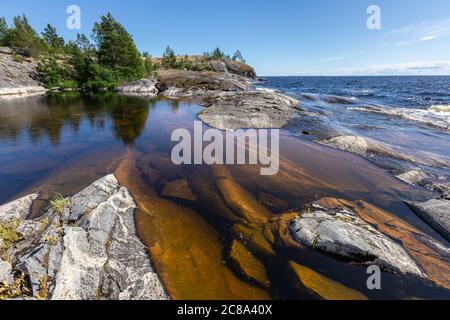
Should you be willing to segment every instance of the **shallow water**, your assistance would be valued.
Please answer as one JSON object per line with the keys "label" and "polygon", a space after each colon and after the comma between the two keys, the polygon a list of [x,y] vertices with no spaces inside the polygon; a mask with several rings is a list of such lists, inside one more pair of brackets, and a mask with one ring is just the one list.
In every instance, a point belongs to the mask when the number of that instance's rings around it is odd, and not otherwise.
{"label": "shallow water", "polygon": [[[286,213],[301,210],[315,200],[325,197],[336,197],[351,200],[363,200],[391,212],[417,229],[442,241],[440,237],[412,213],[401,201],[405,199],[424,199],[430,194],[424,190],[407,186],[364,159],[354,155],[329,149],[295,136],[289,131],[282,131],[280,138],[280,173],[274,176],[260,176],[258,166],[221,166],[191,165],[175,166],[169,158],[174,143],[170,141],[171,132],[177,128],[192,129],[197,114],[201,109],[197,104],[156,99],[149,101],[112,95],[79,96],[75,93],[0,102],[0,204],[34,190],[42,190],[50,195],[55,192],[71,195],[106,173],[115,172],[122,184],[128,187],[139,206],[136,215],[138,233],[149,248],[153,263],[171,296],[180,299],[318,299],[318,295],[304,287],[308,282],[322,280],[327,291],[323,296],[334,297],[334,291],[342,292],[343,297],[355,297],[354,290],[370,298],[430,298],[449,297],[449,291],[430,283],[383,272],[383,290],[370,292],[366,286],[366,269],[311,250],[294,248],[277,241],[275,224],[283,224],[276,219]],[[161,196],[166,181],[186,180],[197,198],[195,202]],[[245,253],[243,260],[253,270],[259,270],[257,279],[245,276],[230,255],[230,251],[243,243]],[[294,273],[300,270],[307,276],[302,285]]]}

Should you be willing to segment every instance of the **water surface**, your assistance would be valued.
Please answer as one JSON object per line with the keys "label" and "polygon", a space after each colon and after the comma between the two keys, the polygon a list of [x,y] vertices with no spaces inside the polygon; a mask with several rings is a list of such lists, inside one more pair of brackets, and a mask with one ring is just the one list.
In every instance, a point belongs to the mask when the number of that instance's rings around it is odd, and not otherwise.
{"label": "water surface", "polygon": [[[151,101],[114,95],[98,95],[58,94],[45,97],[0,101],[0,204],[35,190],[40,190],[49,195],[56,191],[69,196],[106,174],[114,172],[131,191],[139,206],[136,216],[139,234],[148,247],[155,267],[172,297],[182,299],[317,299],[318,297],[299,282],[289,265],[295,262],[347,288],[358,291],[370,298],[429,298],[448,297],[448,291],[426,282],[383,272],[383,290],[370,292],[366,286],[366,269],[308,249],[296,250],[281,245],[269,244],[265,239],[270,221],[283,214],[302,210],[313,201],[325,197],[336,197],[351,200],[362,200],[389,211],[421,231],[442,241],[440,237],[412,213],[401,201],[405,199],[424,199],[430,195],[424,190],[405,185],[384,171],[361,157],[323,147],[295,135],[289,130],[282,131],[280,141],[280,173],[275,176],[260,176],[259,167],[250,165],[221,167],[201,165],[174,166],[169,157],[174,143],[169,140],[172,130],[179,128],[191,129],[201,107],[194,103],[155,99]],[[243,259],[254,269],[258,268],[266,278],[263,282],[245,276],[229,255],[236,241],[244,245],[250,257]],[[196,202],[161,196],[166,183],[185,179],[197,198]],[[253,214],[248,225],[236,211],[247,206]]]}

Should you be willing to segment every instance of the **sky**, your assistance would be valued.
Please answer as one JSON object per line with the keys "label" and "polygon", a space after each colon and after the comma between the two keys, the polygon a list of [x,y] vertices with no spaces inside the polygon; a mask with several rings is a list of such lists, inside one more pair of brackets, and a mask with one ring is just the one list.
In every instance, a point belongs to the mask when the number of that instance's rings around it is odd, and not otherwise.
{"label": "sky", "polygon": [[[147,51],[154,56],[160,56],[166,46],[170,45],[177,54],[201,54],[218,46],[224,51],[231,54],[239,49],[248,63],[252,65],[260,76],[299,75],[450,75],[450,0],[346,0],[342,1],[324,0],[239,0],[216,1],[212,0],[173,0],[169,1],[141,0],[0,0],[0,16],[5,16],[10,23],[13,16],[25,13],[39,33],[51,22],[66,39],[75,39],[77,32],[91,35],[93,23],[102,15],[110,11],[126,28],[133,36],[140,51]],[[81,11],[81,30],[69,30],[65,25],[69,16],[66,12],[69,5],[78,5]],[[380,9],[381,29],[371,30],[366,26],[369,15],[366,11],[370,5],[377,5]]]}

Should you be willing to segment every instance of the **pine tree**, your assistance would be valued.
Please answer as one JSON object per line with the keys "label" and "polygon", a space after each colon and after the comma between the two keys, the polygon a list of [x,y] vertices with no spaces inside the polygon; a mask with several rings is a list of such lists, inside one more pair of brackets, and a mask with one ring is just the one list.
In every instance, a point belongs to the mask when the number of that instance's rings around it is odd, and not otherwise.
{"label": "pine tree", "polygon": [[163,53],[162,64],[165,68],[176,68],[177,62],[176,56],[174,50],[169,46],[168,46]]}
{"label": "pine tree", "polygon": [[56,29],[56,28],[49,24],[47,24],[47,26],[42,34],[44,40],[48,47],[55,49],[61,49],[65,46],[65,42],[63,38],[58,36]]}
{"label": "pine tree", "polygon": [[214,49],[213,53],[212,51],[211,58],[214,60],[221,60],[225,58],[226,56],[220,49],[218,46],[216,49]]}
{"label": "pine tree", "polygon": [[94,46],[91,43],[88,38],[85,34],[77,34],[77,38],[76,43],[77,47],[83,52],[88,53],[86,52],[91,52],[94,50]]}
{"label": "pine tree", "polygon": [[93,37],[96,42],[98,50],[98,61],[100,66],[113,69],[120,72],[124,79],[124,80],[128,80],[140,78],[144,76],[144,65],[140,54],[131,36],[121,24],[109,13],[106,15],[101,17],[101,21],[94,24]]}
{"label": "pine tree", "polygon": [[9,46],[8,39],[9,28],[5,18],[4,17],[0,17],[0,46]]}
{"label": "pine tree", "polygon": [[25,15],[14,17],[13,22],[13,27],[8,33],[8,41],[11,46],[16,49],[20,50],[23,54],[31,56],[35,56],[41,54],[45,52],[45,44],[43,40],[38,36],[37,32],[33,29]]}
{"label": "pine tree", "polygon": [[241,50],[237,50],[234,54],[232,60],[234,61],[243,62],[241,63],[246,63],[246,61],[243,57],[240,51]]}

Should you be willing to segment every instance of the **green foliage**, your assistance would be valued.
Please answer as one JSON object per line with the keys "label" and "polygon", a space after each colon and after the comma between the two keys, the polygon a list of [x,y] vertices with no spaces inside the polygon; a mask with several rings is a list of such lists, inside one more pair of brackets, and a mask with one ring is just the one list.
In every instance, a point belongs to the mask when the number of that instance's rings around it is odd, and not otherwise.
{"label": "green foliage", "polygon": [[87,69],[83,79],[84,87],[88,91],[92,91],[96,92],[101,91],[110,91],[114,90],[121,83],[126,82],[129,78],[123,78],[123,74],[120,71],[105,67],[95,62],[90,62]]}
{"label": "green foliage", "polygon": [[70,206],[71,204],[71,200],[69,199],[65,199],[61,194],[57,193],[56,193],[53,198],[50,202],[50,206],[54,211],[54,212],[58,214],[62,214],[63,213],[66,206]]}
{"label": "green foliage", "polygon": [[56,28],[49,24],[47,24],[47,26],[42,34],[42,36],[45,42],[49,48],[53,51],[60,51],[64,48],[65,42],[63,38],[58,36],[56,29]]}
{"label": "green foliage", "polygon": [[6,42],[12,47],[18,50],[25,55],[30,56],[37,56],[46,52],[47,50],[44,40],[40,38],[36,31],[32,27],[29,22],[26,16],[23,15],[14,17],[13,22],[13,27],[9,30],[6,38]]}
{"label": "green foliage", "polygon": [[220,60],[225,59],[226,56],[225,53],[221,51],[219,47],[215,48],[217,49],[214,49],[211,55],[211,58],[214,60]]}
{"label": "green foliage", "polygon": [[101,17],[101,21],[94,24],[93,37],[96,42],[98,50],[98,62],[101,67],[113,69],[120,73],[121,78],[128,80],[132,80],[142,78],[145,72],[143,61],[139,52],[131,36],[119,22],[114,19],[110,13]]}
{"label": "green foliage", "polygon": [[8,249],[15,243],[21,240],[22,238],[16,231],[21,221],[15,220],[5,223],[0,223],[0,237],[1,241],[0,252],[0,258],[4,260],[9,260],[7,254]]}
{"label": "green foliage", "polygon": [[150,57],[148,55],[147,58],[144,54],[144,60],[145,76],[147,77],[152,76],[156,76],[157,74],[157,69],[158,69],[157,65],[153,63]]}
{"label": "green foliage", "polygon": [[47,88],[53,88],[58,87],[64,90],[77,88],[77,82],[75,79],[75,71],[71,65],[66,61],[63,58],[52,55],[50,57],[40,62],[37,69],[40,74],[41,81],[44,83]]}
{"label": "green foliage", "polygon": [[7,37],[8,37],[9,32],[9,28],[5,18],[4,17],[0,17],[0,46],[7,46],[9,45]]}
{"label": "green foliage", "polygon": [[163,67],[168,68],[176,68],[178,67],[177,63],[177,59],[174,50],[168,46],[163,53],[162,62]]}

